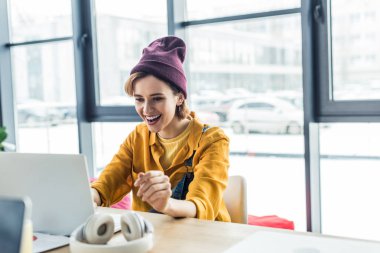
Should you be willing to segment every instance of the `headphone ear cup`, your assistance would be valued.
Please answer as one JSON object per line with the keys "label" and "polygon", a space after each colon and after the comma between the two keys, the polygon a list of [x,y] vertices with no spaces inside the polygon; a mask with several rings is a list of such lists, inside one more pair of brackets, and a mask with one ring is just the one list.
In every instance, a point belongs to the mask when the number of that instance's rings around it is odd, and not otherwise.
{"label": "headphone ear cup", "polygon": [[152,233],[154,232],[154,228],[152,224],[152,223],[145,219],[144,220],[144,232],[147,233]]}
{"label": "headphone ear cup", "polygon": [[82,229],[82,237],[87,243],[94,244],[105,244],[110,240],[114,233],[114,223],[113,219],[110,215],[97,213],[89,217]]}
{"label": "headphone ear cup", "polygon": [[121,216],[121,229],[122,233],[126,240],[130,241],[133,240],[141,238],[144,236],[145,226],[144,219],[138,214],[134,212],[129,212],[122,215]]}

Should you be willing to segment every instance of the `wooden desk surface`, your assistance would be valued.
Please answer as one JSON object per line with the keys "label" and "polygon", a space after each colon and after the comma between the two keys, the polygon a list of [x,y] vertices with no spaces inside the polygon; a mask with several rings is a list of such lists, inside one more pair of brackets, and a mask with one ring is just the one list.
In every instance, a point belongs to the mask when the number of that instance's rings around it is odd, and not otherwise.
{"label": "wooden desk surface", "polygon": [[[176,219],[166,215],[142,212],[138,212],[152,223],[154,227],[154,245],[150,253],[159,253],[163,252],[168,253],[174,252],[179,253],[191,253],[195,252],[204,253],[222,252],[242,241],[257,231],[276,231],[285,234],[297,234],[320,238],[335,238],[332,236],[326,236],[314,233],[296,232],[288,230],[262,227],[232,223],[205,221],[192,218]],[[110,213],[118,213],[120,214],[126,211],[118,209],[105,208],[99,207],[99,212]],[[49,251],[52,253],[70,253],[69,246],[68,246]],[[376,247],[380,248],[380,243],[376,241]],[[353,242],[359,241],[355,239],[349,239]],[[114,236],[122,236],[120,232]],[[362,252],[360,251],[352,251],[355,252]],[[250,252],[250,250],[244,252]]]}
{"label": "wooden desk surface", "polygon": [[[183,253],[187,252],[192,253],[196,252],[203,253],[222,252],[256,231],[261,230],[275,230],[270,228],[259,227],[232,223],[205,221],[193,218],[176,219],[166,215],[142,212],[139,212],[142,216],[150,221],[154,227],[154,246],[150,253],[170,252]],[[119,209],[115,209],[98,207],[100,212],[111,213],[123,213],[124,211]],[[69,253],[69,246],[56,249],[48,252],[61,253]]]}

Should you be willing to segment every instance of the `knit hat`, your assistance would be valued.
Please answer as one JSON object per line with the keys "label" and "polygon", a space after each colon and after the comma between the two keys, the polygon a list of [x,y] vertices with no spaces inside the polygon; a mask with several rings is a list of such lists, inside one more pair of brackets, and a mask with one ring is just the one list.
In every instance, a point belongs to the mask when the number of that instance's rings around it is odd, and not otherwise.
{"label": "knit hat", "polygon": [[174,36],[167,36],[156,40],[149,44],[149,46],[143,49],[142,56],[138,64],[131,70],[130,74],[138,72],[142,72],[153,75],[176,86],[178,88],[184,93],[185,99],[187,96],[187,90],[186,92],[187,83],[183,67],[186,51],[186,46],[183,40]]}

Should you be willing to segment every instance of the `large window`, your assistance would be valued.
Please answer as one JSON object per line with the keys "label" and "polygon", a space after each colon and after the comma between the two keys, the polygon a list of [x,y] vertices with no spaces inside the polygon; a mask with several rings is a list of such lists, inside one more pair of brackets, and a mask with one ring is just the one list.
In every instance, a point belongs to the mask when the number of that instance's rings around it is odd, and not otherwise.
{"label": "large window", "polygon": [[376,27],[380,20],[380,1],[367,0],[359,2],[354,1],[335,0],[331,2],[331,20],[332,42],[332,68],[333,72],[332,77],[332,98],[335,100],[357,100],[380,99],[380,50],[378,46],[380,43],[380,30]]}
{"label": "large window", "polygon": [[312,36],[314,36],[314,54],[307,62],[312,64],[309,60],[313,60],[318,63],[315,67],[313,74],[314,91],[318,91],[317,96],[312,96],[316,101],[316,120],[322,122],[337,122],[320,125],[318,142],[320,142],[320,175],[321,232],[329,234],[379,240],[378,231],[379,221],[378,217],[379,206],[371,200],[380,193],[376,182],[379,178],[379,166],[380,156],[377,146],[379,139],[378,123],[380,114],[379,58],[378,41],[378,31],[376,24],[380,15],[378,1],[338,1],[323,0],[318,2],[312,7],[314,23]]}
{"label": "large window", "polygon": [[321,130],[320,138],[321,142],[321,190],[322,222],[322,233],[329,234],[375,240],[379,240],[379,233],[380,221],[379,217],[380,209],[380,205],[377,200],[380,193],[380,187],[379,183],[380,177],[380,153],[379,149],[380,137],[379,131],[380,127],[379,123],[336,123],[330,124]]}
{"label": "large window", "polygon": [[[75,153],[79,152],[76,112],[76,91],[74,75],[73,45],[71,40],[72,30],[71,1],[67,0],[52,1],[42,0],[35,1],[13,0],[9,1],[10,18],[10,41],[12,65],[13,94],[17,143],[17,151],[28,152]],[[34,6],[44,6],[38,9]]]}
{"label": "large window", "polygon": [[98,176],[100,173],[111,160],[113,156],[117,153],[121,145],[126,139],[130,132],[132,132],[136,126],[140,122],[130,122],[126,123],[95,123],[93,124],[95,140],[94,138],[94,147],[95,155],[96,159],[94,168],[95,170],[93,175]]}
{"label": "large window", "polygon": [[314,12],[316,26],[315,35],[317,34],[315,58],[318,63],[315,77],[317,81],[319,93],[319,104],[318,113],[319,121],[357,121],[364,122],[370,120],[378,121],[380,104],[380,65],[378,44],[380,39],[377,25],[380,14],[379,8],[380,2],[371,0],[361,1],[323,0],[318,3]]}
{"label": "large window", "polygon": [[166,1],[162,0],[150,1],[149,0],[130,2],[121,0],[95,0],[96,17],[97,51],[98,55],[99,83],[99,101],[96,103],[102,106],[129,105],[133,105],[133,100],[128,98],[124,91],[124,84],[129,75],[132,67],[136,65],[141,56],[142,50],[147,44],[157,38],[167,35],[167,22]]}
{"label": "large window", "polygon": [[72,30],[71,1],[67,0],[57,0],[53,1],[45,0],[9,0],[8,2],[9,6],[11,42],[16,43],[61,37],[72,36]]}
{"label": "large window", "polygon": [[[103,0],[96,0],[95,5],[96,21],[97,69],[96,77],[98,81],[94,88],[96,98],[95,102],[98,107],[108,107],[111,109],[105,109],[100,116],[108,117],[110,112],[117,114],[114,118],[118,121],[125,116],[131,115],[133,122],[123,123],[93,123],[94,135],[94,149],[95,153],[94,170],[94,175],[97,175],[111,159],[127,136],[135,127],[139,120],[134,108],[134,99],[128,97],[124,90],[124,84],[128,77],[133,66],[135,66],[141,57],[143,48],[150,42],[159,37],[167,36],[167,10],[166,1],[162,0],[154,1],[150,0],[138,1],[132,4],[128,1],[118,0],[107,1]],[[118,106],[120,110],[114,109]]]}
{"label": "large window", "polygon": [[264,215],[275,214],[294,221],[297,230],[306,230],[305,186],[303,128],[301,42],[301,26],[299,13],[280,17],[274,17],[189,27],[186,36],[189,48],[189,74],[190,106],[206,123],[221,126],[230,138],[231,167],[229,171],[230,175],[237,174],[243,175],[247,180],[248,188],[248,213],[252,215]]}
{"label": "large window", "polygon": [[13,64],[13,80],[16,96],[16,116],[18,128],[18,151],[27,152],[78,153],[78,139],[76,119],[76,103],[74,73],[72,44],[70,40],[63,42],[21,46],[13,48],[12,52]]}

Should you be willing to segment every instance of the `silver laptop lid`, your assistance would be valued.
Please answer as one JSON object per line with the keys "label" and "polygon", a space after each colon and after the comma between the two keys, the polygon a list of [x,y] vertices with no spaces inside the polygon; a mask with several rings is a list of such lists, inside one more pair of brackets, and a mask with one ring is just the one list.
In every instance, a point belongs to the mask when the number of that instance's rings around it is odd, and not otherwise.
{"label": "silver laptop lid", "polygon": [[0,152],[0,195],[17,196],[29,196],[33,204],[32,214],[33,230],[37,232],[62,235],[69,235],[74,229],[85,221],[88,217],[94,213],[87,172],[86,158],[82,155],[60,154],[30,154],[22,153]]}

